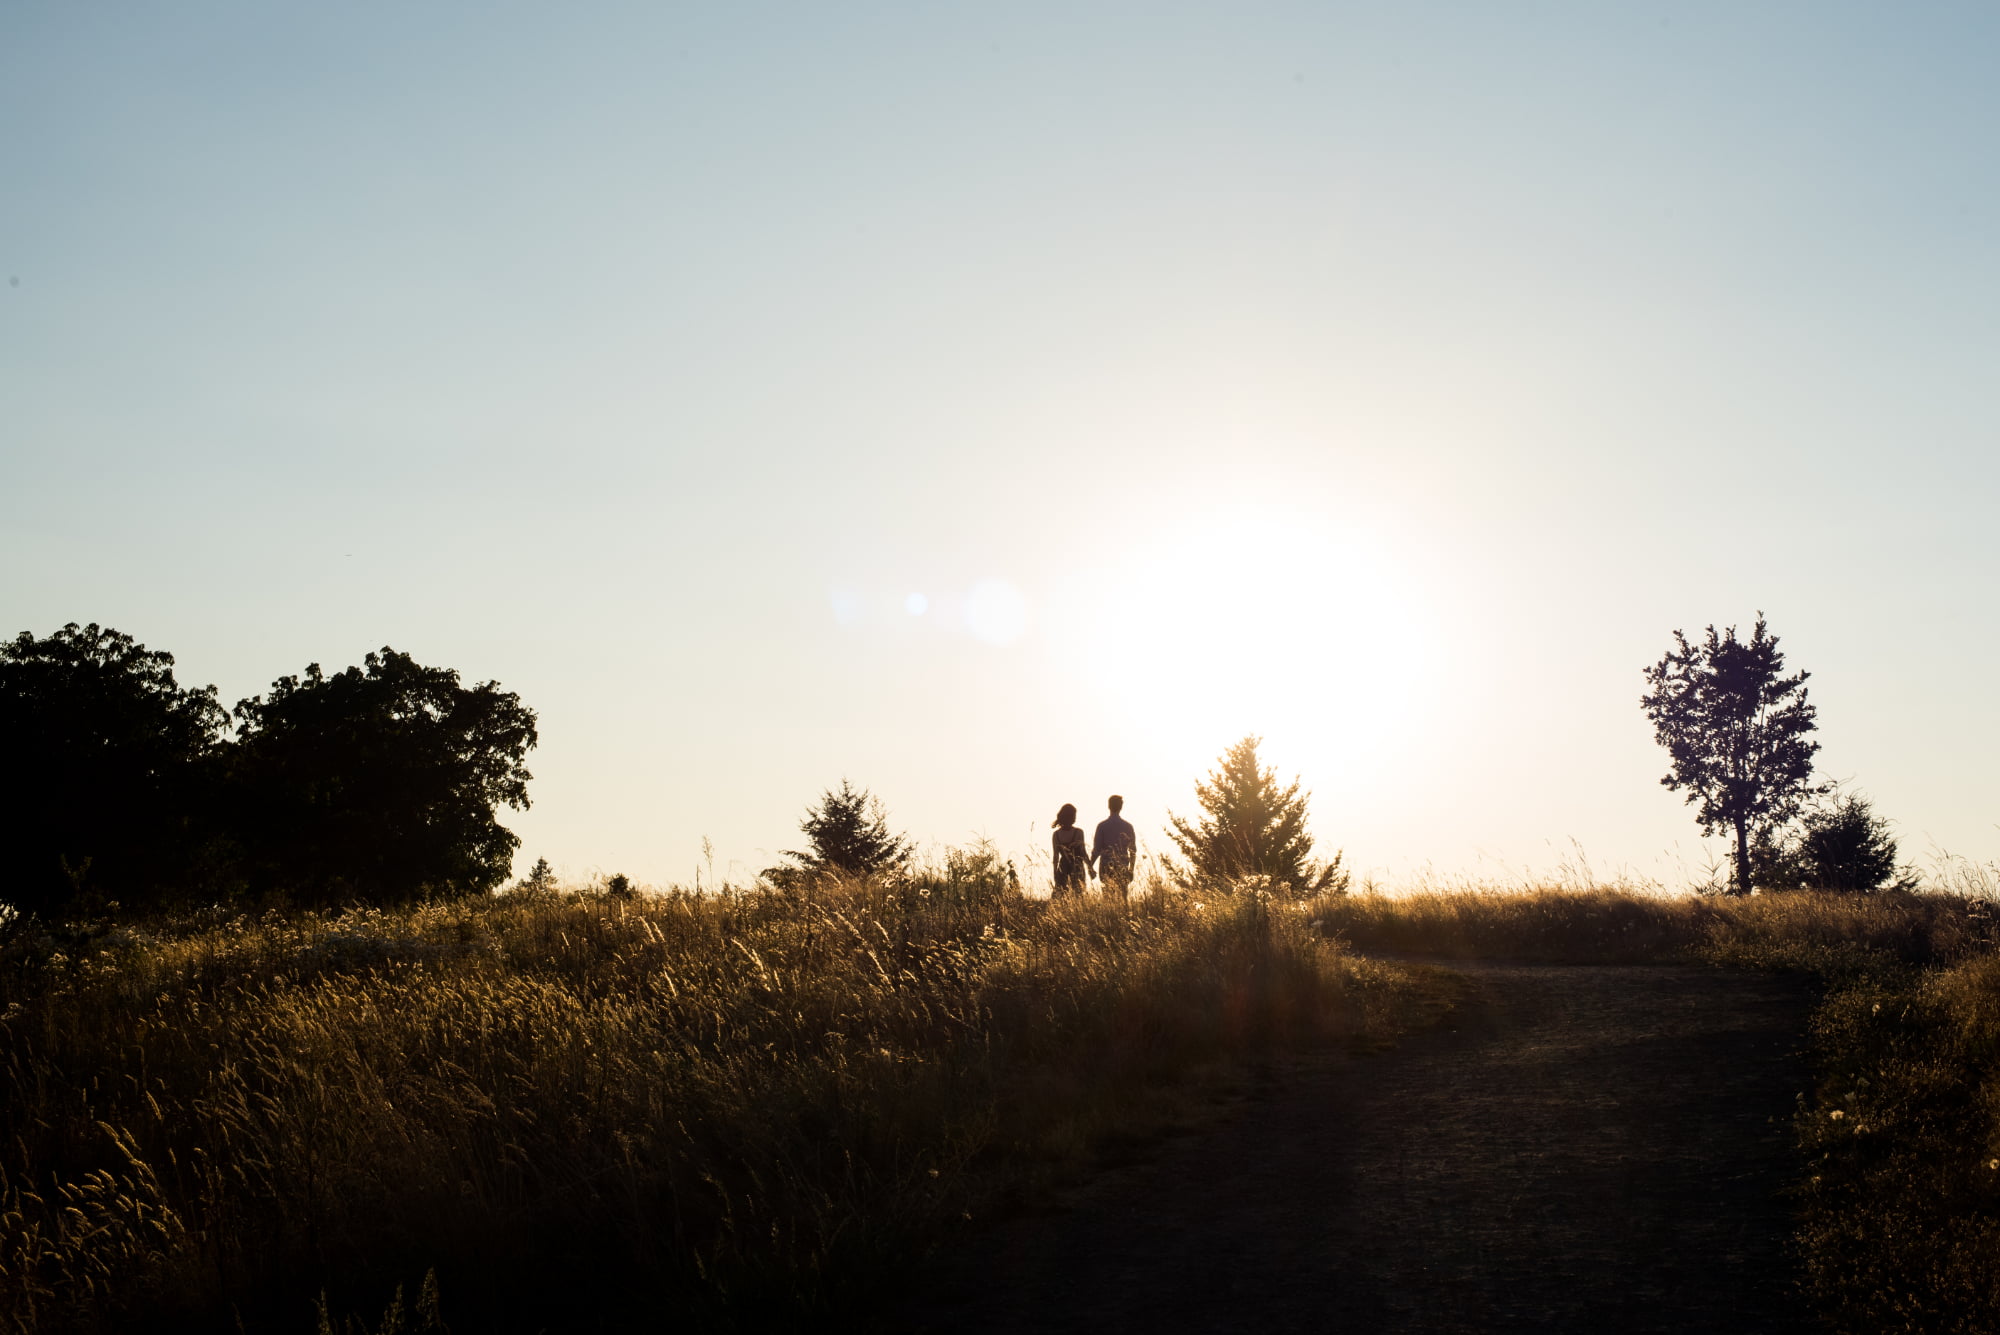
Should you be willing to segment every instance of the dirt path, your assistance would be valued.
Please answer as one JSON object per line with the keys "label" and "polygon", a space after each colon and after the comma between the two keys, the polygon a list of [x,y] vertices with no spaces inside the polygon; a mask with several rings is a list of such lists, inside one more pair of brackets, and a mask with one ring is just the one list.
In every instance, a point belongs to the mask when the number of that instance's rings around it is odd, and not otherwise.
{"label": "dirt path", "polygon": [[1779,1194],[1793,1172],[1787,1121],[1805,1078],[1799,1055],[1808,1000],[1799,985],[1765,976],[1681,967],[1578,967],[1482,964],[1458,966],[1475,978],[1472,999],[1443,1029],[1384,1056],[1306,1061],[1276,1075],[1277,1086],[1215,1132],[1165,1147],[1151,1163],[1107,1174],[1051,1212],[991,1226],[930,1270],[909,1306],[883,1319],[882,1329],[917,1332],[1376,1332],[1611,1331],[1777,1332],[1803,1328],[1788,1299],[1787,1218]]}

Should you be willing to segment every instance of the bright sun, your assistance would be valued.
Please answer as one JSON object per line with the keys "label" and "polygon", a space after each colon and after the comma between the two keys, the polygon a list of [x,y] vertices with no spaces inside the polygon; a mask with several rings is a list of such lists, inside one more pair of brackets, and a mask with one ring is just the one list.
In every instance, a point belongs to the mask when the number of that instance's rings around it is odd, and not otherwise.
{"label": "bright sun", "polygon": [[1094,640],[1087,655],[1095,683],[1174,750],[1218,748],[1251,731],[1282,739],[1289,754],[1313,754],[1340,771],[1389,765],[1414,726],[1440,668],[1433,618],[1378,544],[1303,523],[1261,518],[1234,521],[1175,538],[1120,562],[1119,594],[1136,635],[1127,646]]}

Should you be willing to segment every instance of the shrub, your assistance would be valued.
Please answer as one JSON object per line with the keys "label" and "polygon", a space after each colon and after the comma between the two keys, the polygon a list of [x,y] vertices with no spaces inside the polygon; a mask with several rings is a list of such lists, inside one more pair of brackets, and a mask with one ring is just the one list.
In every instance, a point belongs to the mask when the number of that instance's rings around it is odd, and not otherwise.
{"label": "shrub", "polygon": [[1871,803],[1859,794],[1848,793],[1803,812],[1796,829],[1784,835],[1766,834],[1760,841],[1756,862],[1760,884],[1769,888],[1807,888],[1831,891],[1868,893],[1884,889],[1913,889],[1915,877],[1897,874],[1897,846],[1889,821],[1875,814]]}

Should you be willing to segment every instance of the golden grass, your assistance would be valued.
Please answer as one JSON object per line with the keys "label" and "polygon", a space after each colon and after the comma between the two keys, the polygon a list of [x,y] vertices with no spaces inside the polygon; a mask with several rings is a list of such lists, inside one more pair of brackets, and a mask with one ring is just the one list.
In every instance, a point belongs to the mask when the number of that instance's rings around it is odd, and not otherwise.
{"label": "golden grass", "polygon": [[1687,952],[1701,939],[1691,901],[1643,896],[1615,890],[1501,889],[1428,889],[1407,894],[1353,893],[1324,901],[1314,910],[1317,923],[1333,938],[1362,951],[1462,959],[1485,958],[1551,962],[1616,962],[1661,959]]}
{"label": "golden grass", "polygon": [[12,943],[0,974],[0,1333],[152,1327],[340,1328],[331,1312],[380,1311],[398,1286],[437,1295],[460,1329],[555,1329],[631,1321],[756,1329],[826,1311],[953,1226],[1159,1114],[1158,1089],[1210,1066],[1274,1044],[1379,1041],[1413,1017],[1421,998],[1410,971],[1354,958],[1321,940],[1303,916],[1248,896],[1207,907],[1161,897],[1126,907],[1029,902],[977,855],[900,885],[848,884],[795,893],[527,896],[325,916],[222,916]]}
{"label": "golden grass", "polygon": [[1808,1159],[1801,1237],[1808,1290],[1838,1332],[2000,1332],[2000,1071],[2000,956],[1985,955],[1940,968],[1905,974],[1863,975],[1831,994],[1814,1019],[1815,1048],[1819,1058],[1815,1096],[1798,1121]]}
{"label": "golden grass", "polygon": [[14,940],[0,954],[0,1333],[182,1327],[347,1331],[437,1328],[439,1296],[460,1331],[654,1324],[751,1329],[822,1320],[967,1217],[983,1215],[1174,1111],[1164,1092],[1276,1044],[1383,1042],[1437,999],[1420,974],[1352,952],[1586,962],[1673,960],[1809,972],[1824,990],[1813,1024],[1814,1093],[1800,1109],[1799,1253],[1807,1292],[1833,1330],[2000,1330],[2000,959],[1987,900],[1959,895],[1786,895],[1675,899],[1623,890],[1431,890],[1280,905],[1250,894],[1201,906],[1185,897],[1059,906],[1023,899],[978,855],[907,882],[727,896],[518,895],[392,912],[194,919]]}
{"label": "golden grass", "polygon": [[1704,959],[1760,967],[1832,970],[1871,958],[1893,958],[1914,964],[1934,964],[1989,949],[1993,932],[1982,901],[1954,895],[1864,895],[1794,892],[1746,897],[1670,897],[1617,889],[1489,889],[1469,887],[1398,895],[1359,893],[1319,901],[1314,919],[1331,937],[1360,951],[1454,958],[1486,958],[1549,962],[1606,963]]}

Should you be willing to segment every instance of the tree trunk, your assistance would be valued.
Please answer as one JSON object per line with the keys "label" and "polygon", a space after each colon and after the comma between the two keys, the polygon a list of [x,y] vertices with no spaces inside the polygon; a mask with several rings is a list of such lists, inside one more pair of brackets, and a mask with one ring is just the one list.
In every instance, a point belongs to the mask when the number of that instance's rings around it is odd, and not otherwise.
{"label": "tree trunk", "polygon": [[1739,819],[1735,823],[1736,842],[1735,855],[1735,880],[1734,893],[1743,896],[1751,894],[1751,876],[1747,834],[1747,821]]}

